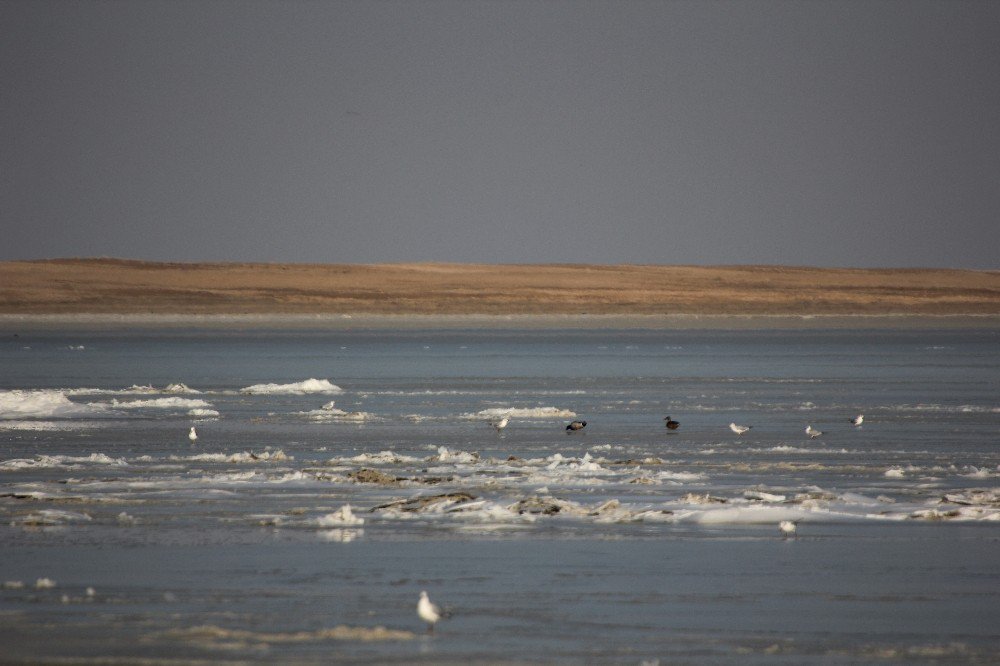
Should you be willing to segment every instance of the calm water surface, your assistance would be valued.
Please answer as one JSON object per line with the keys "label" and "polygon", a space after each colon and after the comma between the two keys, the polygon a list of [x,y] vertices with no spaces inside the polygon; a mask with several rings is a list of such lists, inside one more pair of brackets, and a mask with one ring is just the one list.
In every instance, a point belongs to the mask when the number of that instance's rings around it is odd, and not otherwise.
{"label": "calm water surface", "polygon": [[[686,331],[249,331],[91,332],[5,332],[0,356],[0,659],[16,662],[67,658],[274,662],[855,663],[871,661],[977,663],[1000,661],[1000,335],[991,330]],[[430,635],[414,610],[421,589],[452,613]],[[564,426],[575,419],[588,421],[585,430],[568,434]],[[778,532],[782,519],[797,523],[794,537]],[[754,427],[741,437],[728,430],[730,421]],[[489,423],[506,414],[510,424],[499,433]],[[682,423],[676,432],[663,427],[667,414]],[[814,440],[803,433],[807,423],[824,432]]]}

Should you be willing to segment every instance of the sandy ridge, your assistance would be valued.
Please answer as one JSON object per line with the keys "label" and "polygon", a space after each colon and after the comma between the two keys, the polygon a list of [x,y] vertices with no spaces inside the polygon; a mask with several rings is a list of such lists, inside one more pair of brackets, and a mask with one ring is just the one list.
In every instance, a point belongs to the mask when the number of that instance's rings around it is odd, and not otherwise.
{"label": "sandy ridge", "polygon": [[1000,315],[1000,272],[939,269],[838,269],[774,266],[537,265],[427,264],[348,265],[332,264],[163,263],[113,259],[60,259],[0,262],[0,314],[263,314],[582,315],[899,315]]}

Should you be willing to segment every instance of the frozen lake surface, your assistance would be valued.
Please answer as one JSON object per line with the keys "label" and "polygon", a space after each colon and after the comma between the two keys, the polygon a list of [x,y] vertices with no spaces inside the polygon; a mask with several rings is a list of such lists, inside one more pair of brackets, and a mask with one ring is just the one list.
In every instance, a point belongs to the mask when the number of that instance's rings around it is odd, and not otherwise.
{"label": "frozen lake surface", "polygon": [[[978,663],[1000,660],[1000,334],[993,330],[249,330],[90,331],[69,329],[7,333],[0,345],[0,636],[7,661],[77,658],[306,663],[349,662],[855,663],[863,661]],[[451,613],[430,635],[415,611],[421,589]],[[754,427],[741,436],[729,430],[730,422]],[[780,521],[795,522],[794,536],[778,531]],[[572,420],[587,421],[586,429],[567,432]],[[681,423],[675,431],[663,427],[666,415]],[[824,433],[810,439],[807,424]]]}

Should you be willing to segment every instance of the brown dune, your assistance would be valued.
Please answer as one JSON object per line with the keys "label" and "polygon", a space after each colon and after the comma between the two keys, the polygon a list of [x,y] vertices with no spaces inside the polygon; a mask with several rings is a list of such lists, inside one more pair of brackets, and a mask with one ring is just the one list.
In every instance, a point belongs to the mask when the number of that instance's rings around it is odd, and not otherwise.
{"label": "brown dune", "polygon": [[355,265],[212,263],[160,263],[111,259],[62,259],[54,260],[0,262],[0,313],[5,314],[430,314],[698,314],[771,315],[1000,314],[1000,272],[933,269],[838,269],[768,266],[545,265],[413,264]]}

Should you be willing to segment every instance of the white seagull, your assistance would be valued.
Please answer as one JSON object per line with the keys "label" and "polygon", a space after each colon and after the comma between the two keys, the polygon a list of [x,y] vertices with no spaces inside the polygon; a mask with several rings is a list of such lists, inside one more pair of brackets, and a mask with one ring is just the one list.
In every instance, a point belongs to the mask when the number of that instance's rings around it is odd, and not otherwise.
{"label": "white seagull", "polygon": [[823,431],[818,430],[814,428],[810,425],[806,425],[805,432],[812,440],[822,435]]}
{"label": "white seagull", "polygon": [[780,532],[787,536],[795,535],[797,527],[795,522],[790,520],[781,520],[778,525]]}
{"label": "white seagull", "polygon": [[188,437],[193,444],[198,438],[198,436],[196,432],[195,427],[192,426],[188,434]]}
{"label": "white seagull", "polygon": [[864,416],[863,414],[859,414],[859,415],[852,419],[851,421],[852,425],[856,426],[860,426],[862,425],[864,420]]}
{"label": "white seagull", "polygon": [[732,431],[738,435],[741,435],[750,430],[753,426],[743,426],[735,424],[735,422],[730,422],[729,427]]}
{"label": "white seagull", "polygon": [[495,429],[499,433],[508,425],[510,418],[509,414],[504,416],[497,420],[491,421],[490,423]]}
{"label": "white seagull", "polygon": [[430,601],[426,591],[421,591],[419,600],[417,606],[417,613],[420,618],[428,624],[428,632],[433,634],[434,625],[443,615],[440,608]]}

